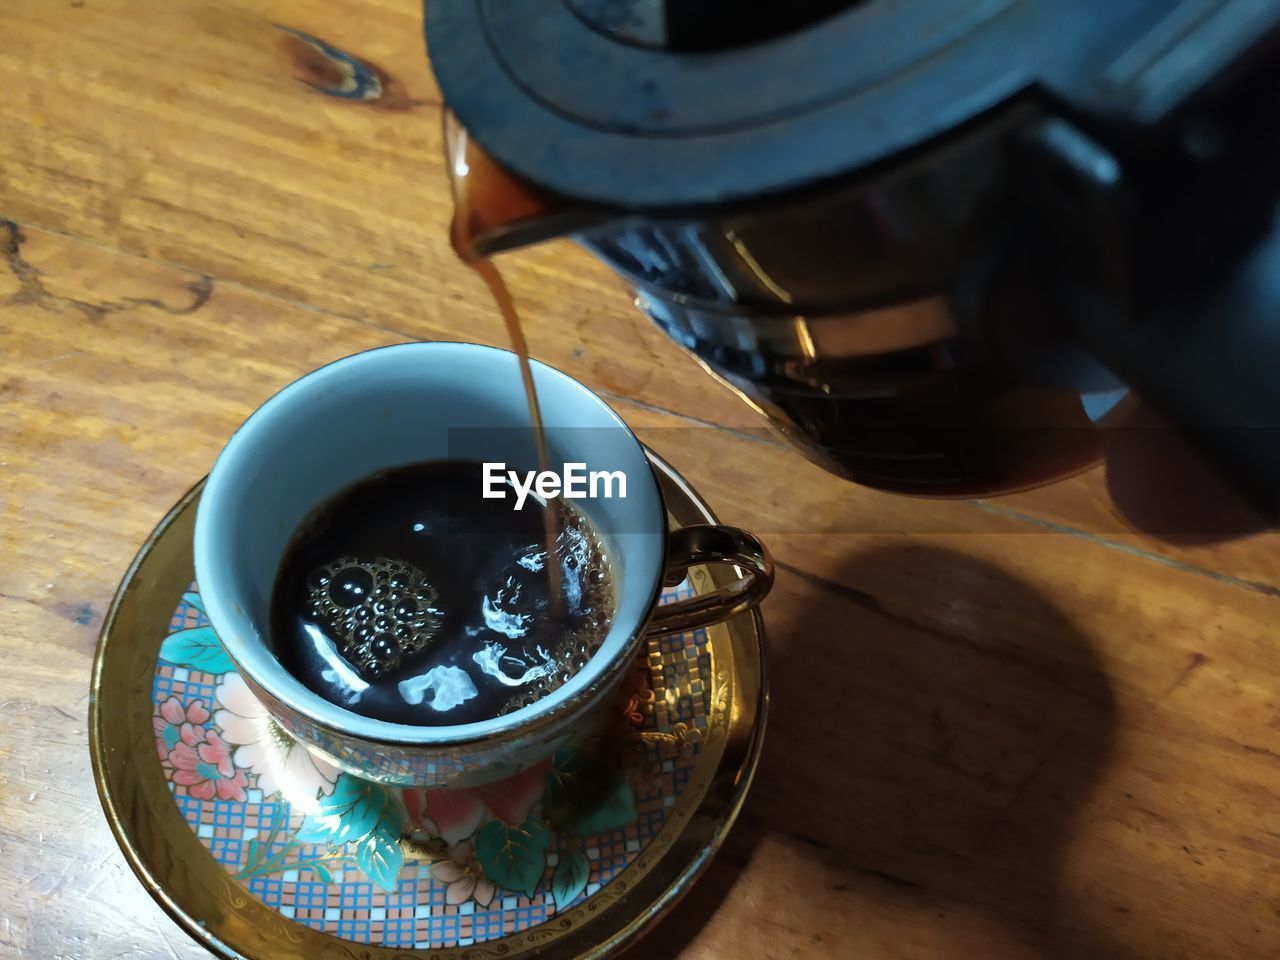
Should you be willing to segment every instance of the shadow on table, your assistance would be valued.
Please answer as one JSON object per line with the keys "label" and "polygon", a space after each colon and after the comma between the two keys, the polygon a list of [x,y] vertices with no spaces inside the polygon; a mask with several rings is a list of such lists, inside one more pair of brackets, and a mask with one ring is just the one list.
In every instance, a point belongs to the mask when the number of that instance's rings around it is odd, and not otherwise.
{"label": "shadow on table", "polygon": [[[770,629],[771,715],[760,770],[739,822],[705,876],[634,955],[672,957],[688,944],[729,894],[763,834],[791,844],[819,863],[812,882],[831,881],[832,927],[838,930],[882,899],[901,909],[903,893],[915,896],[918,911],[929,910],[937,939],[947,936],[932,914],[951,905],[982,913],[1035,955],[1051,958],[1122,956],[1100,931],[1081,930],[1059,894],[1059,875],[1075,815],[1110,756],[1116,717],[1110,687],[1094,652],[1066,615],[1029,585],[987,563],[950,550],[915,546],[857,552],[833,575],[819,579],[790,568],[781,571]],[[969,957],[971,945],[956,942],[955,957]],[[791,623],[776,622],[777,611],[796,614]]]}

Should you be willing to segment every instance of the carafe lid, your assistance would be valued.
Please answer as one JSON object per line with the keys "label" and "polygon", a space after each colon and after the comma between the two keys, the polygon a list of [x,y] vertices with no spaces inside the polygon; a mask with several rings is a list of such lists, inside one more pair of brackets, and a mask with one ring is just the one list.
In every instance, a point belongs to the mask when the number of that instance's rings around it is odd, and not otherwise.
{"label": "carafe lid", "polygon": [[757,3],[723,0],[425,0],[425,25],[431,60],[447,103],[479,144],[503,164],[531,181],[571,198],[632,211],[683,211],[750,200],[804,187],[894,161],[1015,97],[1028,96],[1068,108],[1073,115],[1141,137],[1278,27],[1280,6],[1270,0],[815,0]]}

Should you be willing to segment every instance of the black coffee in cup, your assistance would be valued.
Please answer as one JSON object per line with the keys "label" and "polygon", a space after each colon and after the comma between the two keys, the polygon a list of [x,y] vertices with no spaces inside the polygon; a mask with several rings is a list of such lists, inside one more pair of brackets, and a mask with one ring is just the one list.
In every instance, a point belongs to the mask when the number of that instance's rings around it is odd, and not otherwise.
{"label": "black coffee in cup", "polygon": [[[337,705],[372,718],[412,725],[460,724],[491,718],[533,703],[568,681],[596,652],[614,620],[615,588],[604,540],[585,514],[568,501],[529,496],[517,511],[511,498],[485,498],[483,466],[477,462],[438,460],[385,471],[345,489],[312,513],[294,534],[278,572],[271,603],[271,642],[279,662],[306,686]],[[544,536],[548,510],[556,511],[553,550]]]}

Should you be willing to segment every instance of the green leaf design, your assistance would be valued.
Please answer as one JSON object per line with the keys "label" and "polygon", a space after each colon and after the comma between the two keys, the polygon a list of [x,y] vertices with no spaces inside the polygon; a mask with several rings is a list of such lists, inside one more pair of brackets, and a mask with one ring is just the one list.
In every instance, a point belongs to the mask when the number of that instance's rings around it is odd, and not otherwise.
{"label": "green leaf design", "polygon": [[[341,774],[332,793],[318,798],[318,809],[306,816],[295,834],[296,841],[303,843],[355,844],[355,865],[383,890],[393,891],[404,860],[401,844],[402,824],[399,808],[385,788],[348,774]],[[332,875],[323,865],[316,863],[309,865],[325,883],[332,882]]]}
{"label": "green leaf design", "polygon": [[164,742],[171,751],[180,739],[180,729],[174,725],[169,725],[164,728],[163,736]]}
{"label": "green leaf design", "polygon": [[260,845],[259,841],[256,837],[251,839],[248,846],[247,865],[253,865],[257,863]]}
{"label": "green leaf design", "polygon": [[545,824],[529,818],[519,826],[510,827],[498,820],[490,821],[478,832],[475,843],[475,855],[486,876],[504,889],[533,896],[546,868],[546,851],[550,842],[550,835]]}
{"label": "green leaf design", "polygon": [[318,799],[318,810],[306,815],[296,834],[298,840],[305,843],[319,843],[340,844],[362,839],[372,831],[384,815],[388,804],[386,789],[348,774],[341,774],[332,793]]}
{"label": "green leaf design", "polygon": [[202,599],[198,593],[194,592],[188,592],[183,594],[183,601],[198,611],[203,616],[207,617],[207,613]]}
{"label": "green leaf design", "polygon": [[289,860],[287,855],[298,852],[300,846],[291,840],[283,849],[256,865],[247,865],[234,875],[237,880],[250,880],[255,878],[280,874],[289,870],[312,871],[326,883],[332,882],[333,876],[329,869],[328,864],[343,864],[350,860],[349,856],[331,852],[308,858]]}
{"label": "green leaf design", "polygon": [[581,848],[576,847],[562,855],[553,874],[552,883],[552,891],[557,911],[564,911],[586,887],[590,873],[590,862]]}
{"label": "green leaf design", "polygon": [[553,758],[546,791],[543,799],[546,818],[555,829],[562,830],[581,821],[608,801],[623,778],[619,773],[594,755],[577,747],[566,747],[556,752]]}
{"label": "green leaf design", "polygon": [[234,666],[211,628],[206,626],[181,630],[171,634],[163,641],[160,650],[160,658],[181,666],[213,674],[224,674],[234,670]]}
{"label": "green leaf design", "polygon": [[358,843],[356,850],[356,864],[376,885],[389,892],[393,892],[404,858],[400,842],[400,831],[398,825],[393,826],[391,820],[384,814],[374,829]]}
{"label": "green leaf design", "polygon": [[619,779],[611,792],[605,798],[583,813],[579,819],[565,826],[566,832],[580,836],[589,836],[609,832],[625,826],[637,819],[632,788],[625,779]]}

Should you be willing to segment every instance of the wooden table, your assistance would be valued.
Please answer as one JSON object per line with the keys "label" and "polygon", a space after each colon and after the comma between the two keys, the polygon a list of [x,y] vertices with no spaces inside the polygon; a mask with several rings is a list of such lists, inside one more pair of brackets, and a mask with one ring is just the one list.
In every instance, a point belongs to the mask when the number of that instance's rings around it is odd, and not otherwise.
{"label": "wooden table", "polygon": [[[780,562],[778,585],[765,607],[772,653],[773,717],[757,782],[729,843],[703,881],[637,953],[657,957],[1044,958],[1254,958],[1280,955],[1280,558],[1275,537],[1178,550],[1125,531],[1105,496],[1100,470],[1041,492],[979,503],[931,503],[885,497],[835,480],[753,431],[754,417],[643,319],[608,271],[565,242],[513,254],[503,264],[526,315],[533,352],[597,389],[731,521],[766,534]],[[87,676],[102,615],[132,554],[165,510],[206,471],[231,431],[269,394],[315,366],[364,348],[421,337],[505,342],[500,322],[476,279],[454,261],[445,236],[450,206],[440,155],[440,99],[423,53],[417,0],[276,0],[268,18],[252,0],[7,0],[0,8],[0,366],[0,954],[36,958],[190,957],[199,953],[141,890],[112,842],[95,797],[86,746]],[[311,33],[379,68],[386,82],[381,99],[349,103],[316,91],[328,68],[272,21]]]}

